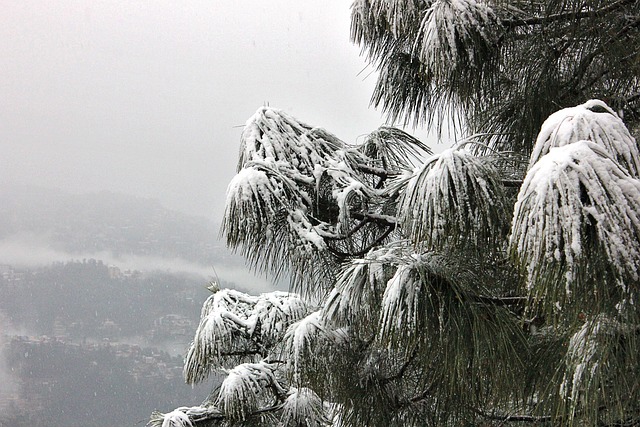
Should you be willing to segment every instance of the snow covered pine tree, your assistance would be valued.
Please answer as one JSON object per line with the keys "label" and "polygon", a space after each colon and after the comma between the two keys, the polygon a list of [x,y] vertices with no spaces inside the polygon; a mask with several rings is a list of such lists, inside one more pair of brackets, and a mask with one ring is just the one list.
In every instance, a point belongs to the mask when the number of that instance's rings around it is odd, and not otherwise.
{"label": "snow covered pine tree", "polygon": [[637,127],[640,86],[640,6],[637,0],[598,1],[356,0],[352,8],[352,33],[380,72],[372,102],[393,119],[436,127],[447,116],[472,137],[437,155],[410,135],[389,126],[374,131],[360,145],[348,145],[323,129],[311,127],[276,109],[260,108],[243,129],[238,173],[229,186],[223,229],[229,246],[242,252],[258,270],[291,278],[292,293],[276,292],[253,297],[230,289],[216,290],[202,307],[202,319],[185,360],[185,379],[191,383],[205,380],[213,372],[225,372],[224,382],[200,405],[152,415],[151,426],[424,426],[531,425],[640,426],[640,311],[638,307],[640,252],[640,153],[629,128]]}

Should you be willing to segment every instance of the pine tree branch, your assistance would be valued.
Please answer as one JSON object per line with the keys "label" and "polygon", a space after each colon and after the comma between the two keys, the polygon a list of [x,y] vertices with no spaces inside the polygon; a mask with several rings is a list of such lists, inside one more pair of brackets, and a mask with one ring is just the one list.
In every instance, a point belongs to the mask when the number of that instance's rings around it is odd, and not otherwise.
{"label": "pine tree branch", "polygon": [[228,352],[222,352],[220,353],[220,357],[242,357],[259,356],[264,357],[265,351],[264,346],[262,349],[258,349],[250,350],[251,349],[244,350],[240,350]]}
{"label": "pine tree branch", "polygon": [[547,16],[536,16],[527,18],[513,19],[506,19],[501,21],[502,25],[506,27],[512,28],[524,26],[530,26],[544,24],[561,21],[573,21],[585,18],[595,18],[622,8],[628,5],[638,2],[638,0],[618,0],[610,5],[598,9],[586,11],[561,13]]}
{"label": "pine tree branch", "polygon": [[368,213],[352,212],[351,216],[356,219],[368,219],[378,223],[378,224],[393,227],[395,227],[397,223],[397,219],[390,215],[377,214],[373,213]]}
{"label": "pine tree branch", "polygon": [[[623,35],[640,24],[640,17],[636,17],[607,40],[600,45],[594,50],[583,58],[569,83],[567,88],[563,92],[562,96],[571,91],[572,88],[576,88],[587,72],[590,66],[597,57],[601,55],[605,48],[621,39]],[[579,94],[585,91],[589,88],[592,88],[598,80],[605,76],[610,72],[610,68],[604,68],[601,72],[594,76],[592,80],[582,85],[578,90]]]}
{"label": "pine tree branch", "polygon": [[383,384],[387,384],[391,382],[399,379],[403,377],[410,365],[414,360],[418,353],[417,347],[414,348],[410,356],[406,360],[400,368],[394,375],[384,378],[381,382]]}
{"label": "pine tree branch", "polygon": [[371,221],[368,217],[364,217],[358,224],[351,229],[345,233],[338,235],[339,234],[325,233],[319,230],[319,234],[326,240],[332,241],[338,240],[342,240],[351,237],[365,225]]}
{"label": "pine tree branch", "polygon": [[389,227],[384,233],[371,243],[364,248],[356,252],[344,252],[327,246],[329,252],[341,258],[356,257],[364,256],[366,254],[372,249],[377,246],[381,244],[389,235],[393,231],[395,227]]}
{"label": "pine tree branch", "polygon": [[522,297],[491,297],[479,295],[471,295],[470,299],[480,302],[502,307],[503,306],[524,306],[528,298]]}
{"label": "pine tree branch", "polygon": [[[471,411],[484,418],[489,420],[500,421],[504,423],[508,422],[529,423],[547,423],[553,420],[553,416],[549,415],[543,415],[537,416],[520,414],[518,415],[511,415],[495,413],[488,413],[476,408],[470,408]],[[601,427],[635,427],[640,426],[640,418],[636,417],[630,417],[629,419],[614,421],[607,423],[602,422],[598,425]],[[607,410],[606,406],[600,406],[597,411]],[[557,417],[555,421],[559,421]]]}
{"label": "pine tree branch", "polygon": [[537,423],[548,422],[552,420],[552,416],[548,415],[541,416],[523,415],[511,415],[491,413],[486,413],[476,408],[470,408],[473,412],[482,417],[486,419],[497,421],[508,422],[520,422]]}
{"label": "pine tree branch", "polygon": [[510,180],[506,179],[502,180],[503,187],[513,188],[517,188],[521,187],[523,181],[521,180]]}
{"label": "pine tree branch", "polygon": [[355,167],[361,172],[362,172],[380,177],[381,178],[387,178],[393,176],[400,174],[397,172],[391,172],[387,170],[382,168],[378,168],[366,165],[359,164]]}
{"label": "pine tree branch", "polygon": [[[203,427],[210,427],[212,422],[216,422],[221,424],[229,418],[224,414],[216,410],[214,411],[208,411],[203,414],[194,415],[190,415],[189,418],[193,426],[194,427],[202,426]],[[252,417],[260,415],[271,412],[276,412],[282,409],[285,403],[280,402],[268,407],[261,408],[249,414],[249,417]]]}

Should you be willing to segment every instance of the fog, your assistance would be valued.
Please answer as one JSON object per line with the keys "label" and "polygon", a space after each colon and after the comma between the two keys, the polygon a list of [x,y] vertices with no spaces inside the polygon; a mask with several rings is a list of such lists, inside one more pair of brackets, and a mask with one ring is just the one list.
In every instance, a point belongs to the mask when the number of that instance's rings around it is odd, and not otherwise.
{"label": "fog", "polygon": [[208,286],[208,280],[220,280],[222,284],[232,282],[240,287],[245,291],[255,294],[272,291],[276,286],[264,277],[254,274],[242,265],[235,265],[231,263],[221,263],[207,266],[180,258],[168,258],[156,256],[130,255],[114,255],[112,251],[88,252],[84,253],[70,252],[53,249],[51,243],[43,236],[39,236],[27,233],[22,233],[0,240],[0,264],[7,264],[20,268],[26,268],[47,265],[57,262],[66,262],[74,260],[91,259],[99,260],[106,264],[116,266],[122,270],[137,270],[143,272],[151,272],[158,271],[172,273],[184,273],[202,277],[204,286]]}
{"label": "fog", "polygon": [[368,107],[375,79],[360,52],[349,40],[350,11],[348,1],[334,0],[318,2],[242,0],[233,2],[208,0],[135,2],[127,0],[96,1],[64,0],[27,0],[18,2],[3,1],[0,24],[0,182],[50,186],[76,192],[108,190],[158,199],[167,207],[220,220],[226,187],[235,172],[241,127],[259,106],[266,104],[280,108],[313,125],[324,127],[350,143],[382,124],[381,115]]}

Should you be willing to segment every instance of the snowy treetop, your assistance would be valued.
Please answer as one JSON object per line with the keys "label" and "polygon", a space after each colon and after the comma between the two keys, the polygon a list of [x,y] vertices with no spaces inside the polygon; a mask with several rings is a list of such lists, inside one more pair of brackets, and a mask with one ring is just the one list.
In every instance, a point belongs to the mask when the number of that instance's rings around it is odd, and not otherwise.
{"label": "snowy treetop", "polygon": [[[584,280],[585,269],[597,259],[605,258],[609,267],[603,270],[611,270],[619,280],[637,281],[640,262],[640,182],[614,161],[604,147],[592,141],[579,141],[570,144],[552,148],[533,165],[525,177],[515,207],[510,243],[517,256],[527,267],[530,285],[535,290],[540,282],[551,282],[560,279],[566,284],[564,299],[571,296],[573,288]],[[551,273],[558,270],[559,277]]]}
{"label": "snowy treetop", "polygon": [[634,177],[640,177],[640,154],[638,145],[618,115],[605,103],[599,100],[590,100],[581,105],[560,110],[549,116],[542,126],[534,147],[529,164],[531,168],[542,156],[549,152],[551,148],[569,144],[584,140],[592,141],[604,149],[622,166]]}
{"label": "snowy treetop", "polygon": [[242,142],[238,167],[238,172],[250,162],[283,162],[304,175],[313,175],[316,165],[331,161],[338,163],[352,160],[347,157],[355,157],[354,153],[345,151],[346,146],[342,141],[322,128],[315,128],[297,120],[283,111],[262,106],[246,123],[241,138]]}

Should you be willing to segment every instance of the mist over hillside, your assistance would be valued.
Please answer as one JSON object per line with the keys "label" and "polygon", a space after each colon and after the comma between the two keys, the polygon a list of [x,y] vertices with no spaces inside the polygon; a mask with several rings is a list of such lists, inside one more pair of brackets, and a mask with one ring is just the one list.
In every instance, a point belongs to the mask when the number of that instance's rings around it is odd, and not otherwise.
{"label": "mist over hillside", "polygon": [[36,266],[73,260],[94,259],[128,270],[185,272],[206,278],[216,276],[251,292],[264,292],[272,288],[265,278],[250,273],[241,257],[230,252],[219,238],[219,226],[207,218],[192,216],[165,208],[156,200],[108,192],[73,194],[54,189],[28,186],[0,188],[0,263],[18,266]]}
{"label": "mist over hillside", "polygon": [[82,426],[133,425],[146,419],[153,410],[174,406],[178,402],[205,399],[212,384],[205,384],[194,389],[184,384],[182,376],[182,358],[199,322],[200,308],[210,293],[206,288],[210,280],[219,280],[221,287],[231,287],[254,294],[274,289],[266,279],[252,274],[239,256],[231,254],[218,239],[218,227],[205,218],[194,217],[164,208],[158,201],[112,193],[73,194],[55,190],[32,187],[0,188],[0,426],[9,425],[13,427],[49,425]]}
{"label": "mist over hillside", "polygon": [[191,216],[164,208],[158,201],[109,192],[73,194],[54,189],[20,186],[0,190],[0,239],[8,239],[17,236],[37,236],[41,241],[49,244],[51,249],[78,254],[111,251],[115,256],[126,255],[148,255],[182,259],[206,264],[228,255],[217,239],[217,228],[212,221],[205,218]]}

